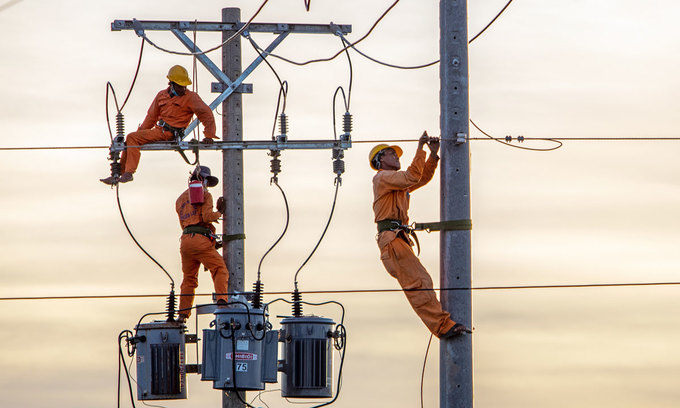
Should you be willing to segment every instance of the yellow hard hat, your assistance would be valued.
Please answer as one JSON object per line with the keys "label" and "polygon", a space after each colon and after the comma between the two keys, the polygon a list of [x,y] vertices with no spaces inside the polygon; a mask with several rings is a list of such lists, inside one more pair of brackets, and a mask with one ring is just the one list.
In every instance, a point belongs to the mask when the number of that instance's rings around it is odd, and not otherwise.
{"label": "yellow hard hat", "polygon": [[187,86],[192,84],[192,82],[189,78],[187,70],[183,67],[179,65],[174,65],[176,66],[171,67],[167,75],[167,79],[182,86]]}
{"label": "yellow hard hat", "polygon": [[392,148],[399,158],[403,153],[402,149],[398,145],[379,144],[372,148],[369,154],[369,164],[372,169],[378,170],[374,163],[374,159],[378,153],[386,149]]}

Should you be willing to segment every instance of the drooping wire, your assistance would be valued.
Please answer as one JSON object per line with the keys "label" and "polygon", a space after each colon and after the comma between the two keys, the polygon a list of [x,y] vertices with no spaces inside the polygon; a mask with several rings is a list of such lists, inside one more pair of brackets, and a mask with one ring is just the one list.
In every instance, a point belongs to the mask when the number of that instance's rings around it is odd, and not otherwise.
{"label": "drooping wire", "polygon": [[[271,56],[279,59],[294,65],[302,66],[307,65],[312,63],[325,62],[331,61],[337,57],[346,50],[350,45],[344,47],[339,51],[332,56],[327,58],[314,59],[303,62],[297,62],[272,53],[270,54]],[[352,45],[356,45],[366,39],[373,31],[382,19],[398,4],[400,0],[395,0],[381,15],[374,23],[371,27],[366,34],[365,34],[358,40],[352,43]]]}
{"label": "drooping wire", "polygon": [[[346,99],[345,104],[346,112],[350,110],[352,90],[353,80],[353,70],[352,61],[349,53],[348,48],[344,48],[345,53],[347,57],[349,73],[348,88],[347,98]],[[340,39],[342,44],[344,44],[344,39],[341,34]]]}
{"label": "drooping wire", "polygon": [[141,43],[138,61],[134,76],[131,85],[122,105],[117,109],[119,114],[122,110],[123,110],[128,101],[133,89],[136,82],[141,65],[144,47],[144,42],[142,39]]}
{"label": "drooping wire", "polygon": [[472,43],[472,42],[484,33],[500,16],[508,7],[512,2],[514,0],[509,0],[506,4],[489,23],[476,35],[471,39],[468,42],[468,44]]}
{"label": "drooping wire", "polygon": [[171,288],[174,289],[174,280],[170,274],[167,271],[154,257],[149,254],[137,240],[127,224],[122,208],[120,201],[119,194],[119,184],[116,184],[115,188],[116,190],[116,199],[120,215],[124,225],[127,231],[132,239],[139,248],[145,254],[167,275],[171,282]]}
{"label": "drooping wire", "polygon": [[247,22],[248,23],[242,25],[234,34],[220,44],[214,47],[204,51],[198,52],[183,52],[170,50],[162,47],[156,44],[148,38],[144,32],[138,33],[141,37],[151,45],[157,49],[164,52],[176,55],[191,56],[203,55],[211,52],[221,48],[225,45],[232,41],[243,33],[249,27],[253,20],[260,12],[268,2],[270,0],[264,0],[256,11]]}
{"label": "drooping wire", "polygon": [[421,408],[424,408],[423,395],[424,381],[426,365],[428,357],[429,351],[433,336],[433,334],[430,334],[429,339],[424,358],[422,372],[421,371],[420,392],[420,402]]}
{"label": "drooping wire", "polygon": [[249,41],[254,50],[255,50],[270,69],[279,83],[279,90],[276,109],[274,117],[274,121],[272,131],[272,140],[276,140],[275,135],[277,121],[279,117],[279,109],[281,105],[281,101],[283,100],[281,111],[282,115],[285,115],[286,106],[288,89],[288,81],[283,81],[277,72],[262,52],[262,50],[249,33],[246,33],[245,36]]}
{"label": "drooping wire", "polygon": [[[131,403],[134,408],[135,406],[130,376],[123,354],[121,342],[124,338],[128,341],[128,345],[130,339],[133,334],[130,330],[124,330],[119,334],[118,339],[118,369],[117,392],[117,407],[120,408],[120,390],[121,364],[124,369],[126,375]],[[128,356],[131,357],[130,352],[128,352]]]}
{"label": "drooping wire", "polygon": [[330,225],[336,205],[338,192],[340,183],[335,183],[335,191],[333,201],[328,220],[322,233],[320,237],[315,246],[309,255],[295,273],[294,278],[294,286],[297,291],[298,285],[298,276],[303,267],[304,267],[313,255],[321,243]]}
{"label": "drooping wire", "polygon": [[[384,66],[398,69],[407,70],[421,69],[435,65],[441,61],[439,59],[432,62],[423,64],[410,66],[398,65],[381,61],[375,58],[370,56],[356,48],[355,43],[350,43],[340,32],[340,36],[344,43],[358,53],[371,61]],[[488,24],[470,40],[467,42],[470,44],[484,33],[500,16],[508,7],[513,0],[509,0],[506,4]]]}
{"label": "drooping wire", "polygon": [[510,143],[501,140],[492,136],[485,132],[478,126],[475,123],[471,118],[470,122],[476,129],[489,138],[497,142],[510,147],[526,150],[533,151],[552,151],[558,149],[563,146],[563,143],[556,139],[546,138],[537,139],[535,138],[532,140],[542,140],[557,143],[557,146],[549,148],[531,148],[522,146],[514,145]]}
{"label": "drooping wire", "polygon": [[284,201],[286,212],[286,217],[285,226],[281,234],[271,247],[268,249],[262,257],[258,265],[257,276],[257,280],[260,281],[261,273],[261,267],[263,262],[265,258],[274,248],[282,239],[286,233],[289,226],[290,214],[289,210],[289,206],[286,195],[283,189],[279,185],[278,181],[272,181],[280,191],[282,195]]}
{"label": "drooping wire", "polygon": [[336,117],[336,98],[339,92],[341,92],[343,97],[345,110],[348,111],[349,109],[348,105],[348,101],[342,86],[338,86],[335,91],[333,96],[332,107],[332,113],[333,129],[334,139],[337,140]]}

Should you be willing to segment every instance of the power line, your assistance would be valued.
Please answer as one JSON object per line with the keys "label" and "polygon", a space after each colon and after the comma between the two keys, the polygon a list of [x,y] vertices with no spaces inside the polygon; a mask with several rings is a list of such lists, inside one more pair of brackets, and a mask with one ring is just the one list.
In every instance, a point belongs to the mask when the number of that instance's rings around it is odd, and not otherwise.
{"label": "power line", "polygon": [[170,50],[159,46],[153,42],[147,37],[145,33],[138,34],[146,41],[151,45],[161,51],[172,54],[176,55],[191,56],[203,55],[211,52],[221,48],[225,45],[232,41],[248,29],[253,20],[260,12],[262,10],[269,0],[264,0],[263,2],[256,11],[247,22],[247,23],[243,25],[231,36],[220,44],[216,46],[205,51],[197,52],[182,52]]}
{"label": "power line", "polygon": [[[640,287],[663,286],[679,286],[680,282],[676,281],[669,282],[640,282],[606,283],[568,284],[544,285],[521,285],[499,286],[487,286],[459,288],[434,288],[435,291],[457,291],[461,290],[484,291],[515,290],[554,289],[595,288],[618,287]],[[0,301],[41,300],[79,300],[102,299],[147,298],[164,298],[168,296],[167,294],[117,294],[113,295],[84,295],[62,296],[36,296],[14,297],[0,297]],[[412,291],[420,291],[424,289],[346,289],[344,290],[322,290],[302,291],[299,293],[308,295],[313,294],[362,294],[385,293]],[[290,291],[273,291],[271,292],[262,292],[263,295],[279,296],[282,295],[289,295]],[[212,293],[194,294],[194,296],[205,297],[212,296]],[[242,293],[227,293],[227,295],[243,294]]]}
{"label": "power line", "polygon": [[[601,141],[599,142],[608,141],[680,141],[680,137],[552,137],[548,138],[530,137],[524,137],[523,141]],[[43,150],[75,150],[98,149],[109,149],[111,146],[23,146],[21,147],[0,147],[0,151],[20,151]],[[418,142],[418,139],[374,139],[370,140],[352,140],[352,144],[377,143]],[[498,137],[487,138],[475,137],[470,137],[466,140],[475,141],[504,141],[506,138]],[[219,143],[227,144],[230,142],[216,142]],[[143,147],[141,146],[126,146],[129,147]]]}

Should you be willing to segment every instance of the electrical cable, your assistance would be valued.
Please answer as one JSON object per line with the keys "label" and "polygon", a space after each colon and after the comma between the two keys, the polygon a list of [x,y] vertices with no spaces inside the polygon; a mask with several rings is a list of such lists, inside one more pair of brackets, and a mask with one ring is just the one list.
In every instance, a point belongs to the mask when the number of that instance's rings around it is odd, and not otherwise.
{"label": "electrical cable", "polygon": [[282,239],[286,233],[289,226],[290,215],[289,206],[284,190],[279,185],[278,181],[272,181],[280,191],[282,195],[284,201],[286,212],[286,219],[284,228],[282,233],[270,248],[265,252],[260,261],[258,265],[257,274],[257,281],[260,281],[261,275],[261,267],[263,262],[265,258],[274,248]]}
{"label": "electrical cable", "polygon": [[350,43],[342,34],[341,38],[346,45],[350,47],[359,54],[364,57],[372,61],[381,65],[393,68],[408,70],[420,69],[432,66],[438,64],[441,60],[437,60],[429,63],[419,65],[411,66],[405,66],[388,63],[379,60],[368,55],[356,48],[354,44]]}
{"label": "electrical cable", "polygon": [[[142,40],[141,43],[138,61],[134,76],[130,87],[125,99],[124,100],[122,105],[117,109],[119,113],[123,110],[128,101],[133,89],[136,82],[141,65],[144,47],[144,40]],[[108,114],[107,117],[108,119]]]}
{"label": "electrical cable", "polygon": [[176,55],[189,56],[194,56],[207,54],[211,52],[221,48],[242,34],[247,29],[254,19],[260,12],[268,2],[270,0],[264,0],[263,2],[256,11],[247,22],[247,23],[243,25],[231,36],[220,44],[216,46],[205,51],[197,52],[182,52],[170,50],[159,46],[149,39],[143,31],[139,36],[140,36],[151,45],[157,49],[164,52]]}
{"label": "electrical cable", "polygon": [[434,334],[430,334],[428,343],[425,354],[422,371],[421,375],[420,388],[420,402],[421,408],[424,408],[423,395],[424,381],[426,365],[430,347],[432,341],[433,335]]}
{"label": "electrical cable", "polygon": [[[331,57],[310,60],[303,62],[297,62],[272,53],[270,54],[271,56],[279,59],[294,65],[302,66],[307,65],[312,63],[323,62],[327,62],[333,60],[346,50],[350,46],[346,46]],[[401,0],[395,0],[382,14],[374,23],[368,31],[368,32],[358,40],[352,43],[352,45],[356,45],[364,40],[372,33],[375,28],[379,23],[397,4]]]}
{"label": "electrical cable", "polygon": [[[574,141],[619,142],[646,142],[653,141],[657,142],[676,141],[680,141],[680,137],[553,137],[549,138],[529,137],[523,137],[524,141],[539,141],[570,142]],[[0,151],[21,151],[44,150],[77,150],[100,149],[110,149],[110,146],[32,146],[10,147],[0,147]],[[403,143],[418,142],[418,139],[406,139],[380,139],[352,140],[352,144],[381,143]],[[470,137],[466,140],[473,141],[502,141],[506,138],[498,137]],[[229,142],[215,142],[218,144],[229,145]],[[130,147],[138,147],[143,149],[144,146],[127,146]]]}
{"label": "electrical cable", "polygon": [[130,336],[132,332],[128,330],[124,330],[119,334],[118,339],[118,352],[119,356],[118,363],[118,370],[117,393],[117,404],[118,408],[120,408],[120,387],[121,365],[123,366],[127,379],[130,398],[133,408],[135,407],[134,398],[133,394],[131,381],[129,372],[123,356],[121,341],[125,338],[129,343]]}
{"label": "electrical cable", "polygon": [[294,285],[297,290],[298,284],[298,275],[302,268],[306,265],[309,260],[313,255],[321,243],[326,233],[331,222],[336,205],[338,192],[340,183],[335,183],[335,191],[332,205],[328,220],[322,233],[320,237],[315,246],[309,255],[295,273],[294,278]]}
{"label": "electrical cable", "polygon": [[509,0],[507,3],[493,19],[476,35],[471,39],[468,42],[468,44],[472,43],[472,42],[484,33],[500,16],[508,7],[512,2],[514,0]]}
{"label": "electrical cable", "polygon": [[171,288],[174,289],[174,280],[170,274],[167,271],[154,257],[149,254],[137,240],[127,224],[122,208],[120,201],[119,194],[119,186],[117,183],[115,188],[116,192],[116,199],[120,215],[126,229],[132,239],[139,248],[145,254],[167,275],[171,282]]}
{"label": "electrical cable", "polygon": [[288,81],[282,81],[280,76],[268,60],[267,57],[260,51],[262,50],[259,46],[254,40],[250,34],[246,34],[245,36],[249,41],[251,45],[261,58],[271,70],[274,75],[279,83],[279,90],[276,109],[274,117],[274,122],[272,130],[272,140],[276,140],[275,135],[276,126],[279,115],[279,111],[282,95],[283,97],[283,104],[281,109],[281,113],[285,114],[287,98],[288,86]]}
{"label": "electrical cable", "polygon": [[[680,286],[680,282],[672,282],[644,282],[610,283],[570,284],[538,285],[489,286],[478,287],[438,288],[432,288],[436,291],[486,291],[509,290],[557,289],[591,288],[622,287],[674,286]],[[83,300],[106,299],[152,298],[157,297],[167,297],[167,294],[118,294],[116,295],[84,295],[62,296],[34,296],[12,297],[0,297],[0,301],[22,301],[45,300]],[[303,292],[306,294],[368,294],[413,291],[422,291],[427,289],[346,289],[342,290],[310,290]],[[286,291],[273,291],[269,292],[263,292],[264,295],[286,295],[291,292]],[[212,293],[199,293],[193,296],[204,297],[212,296]],[[237,292],[230,292],[225,295],[237,295],[243,293]],[[164,314],[168,312],[160,312],[156,314]],[[280,300],[290,301],[281,298]]]}
{"label": "electrical cable", "polygon": [[[347,57],[349,70],[348,91],[346,100],[345,105],[346,111],[350,110],[352,90],[353,80],[353,70],[352,61],[348,49],[344,48]],[[344,38],[340,35],[341,43],[345,44],[344,43]],[[344,92],[343,95],[344,97]]]}
{"label": "electrical cable", "polygon": [[345,110],[348,111],[348,105],[347,98],[343,89],[342,86],[338,86],[335,91],[333,96],[332,109],[332,118],[333,126],[334,140],[337,140],[336,117],[336,109],[335,111],[336,103],[336,98],[338,94],[339,91],[341,91],[344,102]]}
{"label": "electrical cable", "polygon": [[522,146],[514,145],[504,141],[502,141],[498,138],[495,138],[484,131],[478,126],[475,123],[472,119],[469,119],[470,123],[479,131],[490,139],[507,146],[520,149],[532,151],[552,151],[558,149],[563,146],[563,143],[556,139],[544,138],[546,139],[533,139],[536,140],[542,140],[557,143],[557,146],[542,149],[538,148],[531,148]]}

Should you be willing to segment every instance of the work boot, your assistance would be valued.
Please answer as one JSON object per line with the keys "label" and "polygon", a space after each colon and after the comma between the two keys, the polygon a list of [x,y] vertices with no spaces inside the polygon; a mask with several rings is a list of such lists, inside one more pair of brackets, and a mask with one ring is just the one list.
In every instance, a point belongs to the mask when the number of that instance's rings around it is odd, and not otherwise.
{"label": "work boot", "polygon": [[105,184],[109,185],[113,185],[117,182],[114,176],[112,176],[105,178],[99,180],[102,182]]}
{"label": "work boot", "polygon": [[181,323],[185,323],[188,318],[188,316],[184,314],[179,314],[177,320],[177,322]]}
{"label": "work boot", "polygon": [[119,177],[118,182],[120,183],[124,183],[129,182],[133,180],[133,174],[130,172],[125,172]]}
{"label": "work boot", "polygon": [[459,323],[456,323],[452,328],[441,336],[442,339],[456,337],[465,333],[470,334],[472,333],[472,330],[471,330],[464,325]]}
{"label": "work boot", "polygon": [[226,308],[228,305],[227,301],[223,299],[218,299],[216,303],[218,308]]}

